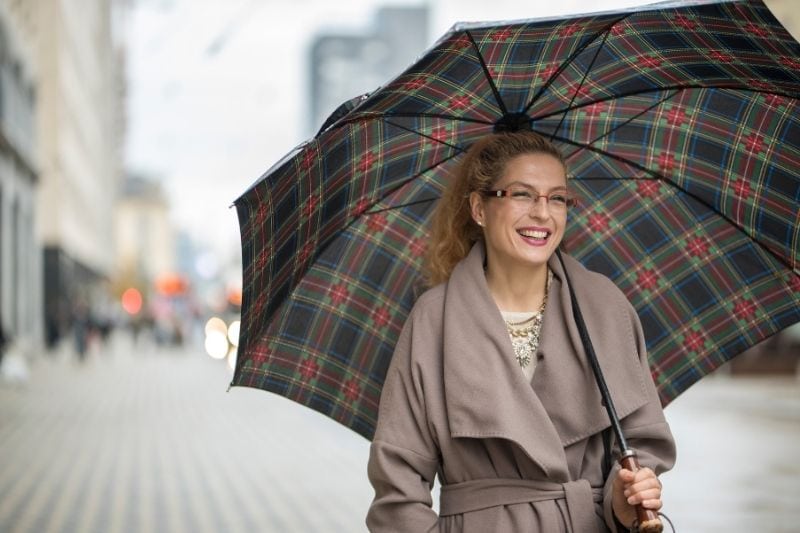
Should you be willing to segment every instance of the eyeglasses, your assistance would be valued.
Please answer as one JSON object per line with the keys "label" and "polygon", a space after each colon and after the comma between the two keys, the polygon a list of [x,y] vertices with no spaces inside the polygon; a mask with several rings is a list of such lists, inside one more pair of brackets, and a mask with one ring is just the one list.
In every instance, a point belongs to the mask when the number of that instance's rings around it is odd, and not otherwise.
{"label": "eyeglasses", "polygon": [[538,202],[539,198],[544,198],[547,206],[551,209],[556,210],[564,210],[577,204],[577,200],[573,197],[564,192],[556,192],[548,194],[538,194],[532,189],[520,186],[513,186],[507,189],[481,191],[481,194],[487,197],[494,198],[509,198],[514,206],[530,209]]}

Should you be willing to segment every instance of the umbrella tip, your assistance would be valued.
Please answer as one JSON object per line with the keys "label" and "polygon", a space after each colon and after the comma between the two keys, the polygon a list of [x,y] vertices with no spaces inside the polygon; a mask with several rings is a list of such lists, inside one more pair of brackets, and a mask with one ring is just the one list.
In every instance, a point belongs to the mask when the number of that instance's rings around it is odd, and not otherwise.
{"label": "umbrella tip", "polygon": [[525,112],[516,112],[514,113],[506,113],[498,120],[494,123],[494,132],[497,133],[505,132],[530,131],[532,130],[532,120]]}

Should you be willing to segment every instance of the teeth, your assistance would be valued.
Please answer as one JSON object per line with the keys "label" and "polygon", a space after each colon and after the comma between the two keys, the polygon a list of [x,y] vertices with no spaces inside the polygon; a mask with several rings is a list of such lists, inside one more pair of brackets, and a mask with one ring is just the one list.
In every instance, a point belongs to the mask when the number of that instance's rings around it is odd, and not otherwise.
{"label": "teeth", "polygon": [[539,239],[543,239],[547,237],[548,232],[544,231],[522,230],[518,232],[523,236],[531,238]]}

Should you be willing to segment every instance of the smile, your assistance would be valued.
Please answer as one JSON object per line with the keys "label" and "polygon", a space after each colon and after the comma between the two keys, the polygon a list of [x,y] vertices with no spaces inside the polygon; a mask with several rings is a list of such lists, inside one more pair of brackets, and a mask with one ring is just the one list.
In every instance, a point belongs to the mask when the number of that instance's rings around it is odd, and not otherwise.
{"label": "smile", "polygon": [[521,229],[517,231],[522,237],[538,240],[544,240],[550,235],[550,231],[535,229],[537,230],[529,229]]}

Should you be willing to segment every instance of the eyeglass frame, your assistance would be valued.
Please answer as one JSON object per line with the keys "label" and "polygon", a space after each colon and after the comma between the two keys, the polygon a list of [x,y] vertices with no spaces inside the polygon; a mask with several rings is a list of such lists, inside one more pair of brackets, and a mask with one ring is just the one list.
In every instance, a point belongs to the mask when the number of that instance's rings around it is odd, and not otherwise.
{"label": "eyeglass frame", "polygon": [[[553,196],[562,196],[565,198],[564,209],[576,206],[578,202],[577,198],[564,192],[552,192],[548,194],[536,194],[536,192],[526,187],[532,196],[527,200],[529,204],[529,208],[538,203],[539,198],[545,198],[547,207],[552,209],[551,198]],[[488,189],[490,190],[475,191],[480,193],[482,196],[490,198],[499,198],[503,197],[513,199],[511,195],[512,191],[509,189]]]}

